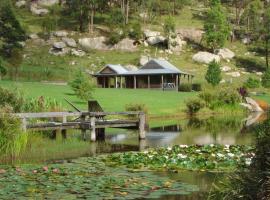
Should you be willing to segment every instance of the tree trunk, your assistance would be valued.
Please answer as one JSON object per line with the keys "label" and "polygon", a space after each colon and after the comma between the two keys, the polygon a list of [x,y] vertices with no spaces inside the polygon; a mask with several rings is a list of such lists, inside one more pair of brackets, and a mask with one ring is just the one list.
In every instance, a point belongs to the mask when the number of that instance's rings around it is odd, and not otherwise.
{"label": "tree trunk", "polygon": [[94,19],[95,9],[93,5],[92,4],[89,14],[88,18],[89,17],[88,21],[89,19],[89,27],[88,30],[89,28],[89,33],[91,33],[91,35],[94,31]]}
{"label": "tree trunk", "polygon": [[128,24],[129,20],[129,0],[127,0],[126,3],[126,11],[125,24]]}
{"label": "tree trunk", "polygon": [[83,8],[81,4],[80,6],[80,13],[79,22],[79,26],[80,32],[83,32]]}
{"label": "tree trunk", "polygon": [[266,64],[266,68],[269,69],[269,40],[270,39],[266,38],[265,45],[265,52]]}

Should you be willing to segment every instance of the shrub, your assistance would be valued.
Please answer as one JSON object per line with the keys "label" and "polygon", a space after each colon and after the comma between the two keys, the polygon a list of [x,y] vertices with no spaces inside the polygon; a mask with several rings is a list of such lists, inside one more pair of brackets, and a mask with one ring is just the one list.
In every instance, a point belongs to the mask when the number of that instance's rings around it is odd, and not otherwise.
{"label": "shrub", "polygon": [[92,93],[95,87],[94,81],[88,76],[83,72],[80,69],[75,75],[74,79],[70,82],[69,83],[69,84],[77,96],[83,100],[88,100],[92,98]]}
{"label": "shrub", "polygon": [[26,102],[24,106],[24,111],[29,112],[54,112],[63,110],[62,107],[63,106],[54,99],[48,98],[41,96],[38,98],[34,98]]}
{"label": "shrub", "polygon": [[270,69],[269,69],[263,74],[262,79],[262,86],[266,88],[270,88]]}
{"label": "shrub", "polygon": [[1,87],[0,88],[0,106],[3,107],[8,106],[12,107],[13,111],[16,112],[21,112],[23,110],[23,106],[25,101],[21,93],[16,89],[13,91],[8,90]]}
{"label": "shrub", "polygon": [[190,84],[180,84],[179,87],[179,91],[187,92],[191,92],[192,90],[192,85]]}
{"label": "shrub", "polygon": [[132,104],[128,104],[125,106],[125,110],[128,111],[133,111],[131,112],[141,111],[147,114],[148,112],[148,110],[145,104],[135,103],[136,104],[130,103]]}
{"label": "shrub", "polygon": [[141,24],[139,23],[133,23],[131,26],[131,27],[128,34],[130,38],[137,40],[140,40],[142,37],[142,31]]}
{"label": "shrub", "polygon": [[199,83],[195,83],[193,84],[192,85],[192,90],[195,91],[202,91],[202,85]]}
{"label": "shrub", "polygon": [[122,40],[122,36],[118,33],[116,32],[112,32],[106,41],[106,44],[109,45],[114,45],[118,43]]}
{"label": "shrub", "polygon": [[199,98],[203,100],[204,101],[206,106],[210,106],[215,100],[216,102],[217,96],[215,93],[207,91],[204,91],[199,94]]}
{"label": "shrub", "polygon": [[228,104],[233,105],[241,102],[241,97],[238,91],[234,89],[227,87],[229,88],[223,88],[219,91],[218,95],[218,99],[221,103],[226,104]]}
{"label": "shrub", "polygon": [[213,86],[217,86],[220,82],[222,78],[221,79],[221,75],[220,64],[218,64],[215,60],[213,61],[208,65],[208,69],[206,74],[205,77],[205,78],[209,84],[210,83]]}
{"label": "shrub", "polygon": [[204,103],[199,99],[192,99],[194,100],[190,100],[186,103],[187,113],[192,115],[196,113],[201,109],[204,107]]}
{"label": "shrub", "polygon": [[249,88],[256,88],[260,87],[260,80],[253,78],[249,77],[246,81],[245,80],[244,87]]}

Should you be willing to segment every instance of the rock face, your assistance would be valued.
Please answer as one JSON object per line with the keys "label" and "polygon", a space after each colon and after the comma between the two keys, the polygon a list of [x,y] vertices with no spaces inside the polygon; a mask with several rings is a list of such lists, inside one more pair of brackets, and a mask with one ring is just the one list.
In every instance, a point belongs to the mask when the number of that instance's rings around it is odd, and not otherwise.
{"label": "rock face", "polygon": [[208,64],[213,61],[215,60],[216,62],[220,62],[220,57],[217,55],[207,52],[199,52],[192,57],[192,58],[195,62]]}
{"label": "rock face", "polygon": [[132,52],[137,50],[137,46],[133,44],[135,43],[135,41],[128,38],[126,38],[122,40],[117,44],[112,47],[114,49],[124,51],[128,51]]}
{"label": "rock face", "polygon": [[66,47],[66,44],[63,42],[56,42],[53,44],[53,48],[58,49],[62,49]]}
{"label": "rock face", "polygon": [[225,74],[227,75],[237,78],[235,77],[240,77],[241,76],[240,72],[230,72]]}
{"label": "rock face", "polygon": [[178,34],[180,34],[183,39],[188,40],[192,42],[199,43],[201,43],[202,37],[204,33],[205,32],[199,29],[190,28],[188,29],[177,29],[176,32]]}
{"label": "rock face", "polygon": [[93,38],[85,38],[79,39],[79,43],[82,48],[87,51],[95,49],[98,50],[108,50],[108,48],[106,44],[105,45],[106,38],[104,37],[97,37]]}
{"label": "rock face", "polygon": [[40,8],[36,3],[32,3],[30,6],[30,10],[32,13],[32,14],[41,16],[45,15],[49,13],[49,10],[45,8]]}
{"label": "rock face", "polygon": [[218,55],[222,58],[226,60],[227,59],[231,59],[235,57],[235,53],[230,50],[226,48],[222,48],[224,49],[218,49],[217,51],[217,55]]}
{"label": "rock face", "polygon": [[37,3],[39,6],[47,6],[48,7],[59,3],[59,0],[38,0]]}
{"label": "rock face", "polygon": [[263,112],[263,110],[256,101],[248,97],[246,97],[246,101],[248,105],[249,104],[252,108],[252,110],[250,111],[257,112]]}
{"label": "rock face", "polygon": [[70,49],[68,48],[59,49],[55,48],[51,48],[49,51],[49,53],[56,56],[60,56],[68,54],[70,51]]}
{"label": "rock face", "polygon": [[37,34],[30,34],[29,37],[31,39],[38,39],[39,38]]}
{"label": "rock face", "polygon": [[61,39],[63,40],[62,41],[66,43],[67,46],[75,48],[77,47],[77,43],[76,42],[73,38],[69,38],[65,37]]}
{"label": "rock face", "polygon": [[147,30],[145,30],[144,33],[145,39],[149,45],[155,45],[160,43],[164,43],[166,40],[167,39],[163,36],[162,36],[160,32],[153,31]]}
{"label": "rock face", "polygon": [[169,37],[168,44],[168,49],[172,51],[172,52],[179,53],[181,52],[183,47],[186,43],[187,42],[183,41],[181,37],[180,36],[180,35],[175,34],[177,35],[172,35]]}
{"label": "rock face", "polygon": [[68,36],[68,32],[63,30],[59,30],[61,31],[56,31],[52,34],[54,34],[54,36],[59,37],[67,37]]}
{"label": "rock face", "polygon": [[15,4],[16,7],[20,8],[25,6],[26,5],[26,1],[22,0],[21,1],[17,1]]}

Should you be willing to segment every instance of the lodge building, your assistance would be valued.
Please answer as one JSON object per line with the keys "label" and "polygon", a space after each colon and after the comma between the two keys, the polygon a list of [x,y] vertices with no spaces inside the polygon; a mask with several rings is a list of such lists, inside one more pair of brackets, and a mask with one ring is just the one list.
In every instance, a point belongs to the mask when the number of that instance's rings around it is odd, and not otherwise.
{"label": "lodge building", "polygon": [[194,76],[190,74],[184,72],[180,70],[169,62],[165,60],[156,59],[152,59],[139,69],[133,70],[128,69],[120,65],[115,65],[109,64],[107,65],[97,73],[93,76],[97,78],[98,87],[105,88],[131,88],[138,89],[136,88],[161,89],[175,89],[178,91],[179,86],[183,79],[187,79],[188,82],[192,82]]}

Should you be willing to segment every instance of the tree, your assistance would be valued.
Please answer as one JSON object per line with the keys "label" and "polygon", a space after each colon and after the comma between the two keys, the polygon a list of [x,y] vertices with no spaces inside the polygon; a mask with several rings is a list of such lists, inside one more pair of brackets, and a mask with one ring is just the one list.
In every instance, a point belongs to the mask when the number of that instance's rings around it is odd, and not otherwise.
{"label": "tree", "polygon": [[80,99],[84,100],[88,100],[92,98],[92,93],[95,87],[94,81],[81,70],[80,70],[76,72],[74,78],[69,84],[75,93]]}
{"label": "tree", "polygon": [[26,34],[15,15],[11,4],[9,0],[0,0],[0,46],[1,54],[5,57],[10,57],[11,55],[12,49],[17,48],[21,48],[20,42],[26,40]]}
{"label": "tree", "polygon": [[270,69],[267,69],[265,73],[263,74],[262,79],[262,86],[266,88],[270,88]]}
{"label": "tree", "polygon": [[270,43],[270,7],[265,10],[263,22],[264,22],[263,24],[262,39],[264,42],[265,55],[266,65],[267,69],[269,69],[269,59]]}
{"label": "tree", "polygon": [[220,82],[222,78],[221,75],[220,63],[219,65],[216,61],[212,61],[208,66],[208,68],[207,72],[205,76],[205,78],[209,84],[210,83],[213,86],[217,86]]}
{"label": "tree", "polygon": [[164,23],[164,27],[163,27],[165,35],[168,36],[172,33],[176,32],[175,31],[175,22],[173,18],[173,17],[170,16],[166,18]]}
{"label": "tree", "polygon": [[0,79],[1,81],[2,77],[6,75],[7,74],[7,70],[4,66],[1,58],[0,59]]}
{"label": "tree", "polygon": [[204,28],[205,32],[204,37],[204,39],[209,49],[210,48],[213,53],[215,49],[224,47],[225,41],[226,41],[230,34],[230,27],[226,17],[225,12],[221,5],[220,0],[211,0],[210,5],[210,9],[207,14],[207,20],[205,21]]}

